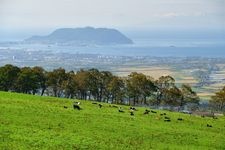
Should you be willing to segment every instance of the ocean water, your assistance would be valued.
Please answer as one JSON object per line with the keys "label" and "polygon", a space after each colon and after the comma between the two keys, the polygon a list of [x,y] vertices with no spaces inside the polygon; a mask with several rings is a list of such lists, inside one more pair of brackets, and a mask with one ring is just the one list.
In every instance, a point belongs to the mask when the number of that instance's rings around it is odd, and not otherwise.
{"label": "ocean water", "polygon": [[113,45],[109,46],[85,45],[79,46],[69,45],[63,44],[65,45],[59,45],[55,44],[53,45],[35,44],[13,43],[1,43],[0,46],[3,49],[17,49],[33,51],[39,50],[44,51],[51,51],[55,53],[82,53],[108,55],[132,56],[145,56],[168,57],[221,57],[225,57],[225,39],[134,39],[134,44],[130,45]]}

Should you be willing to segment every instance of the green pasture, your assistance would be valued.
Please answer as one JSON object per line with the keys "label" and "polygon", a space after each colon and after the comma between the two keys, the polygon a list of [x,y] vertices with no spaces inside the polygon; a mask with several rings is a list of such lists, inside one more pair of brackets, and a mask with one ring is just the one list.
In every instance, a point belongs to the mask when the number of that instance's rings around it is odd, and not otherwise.
{"label": "green pasture", "polygon": [[[95,150],[102,149],[106,150],[113,149],[123,150],[127,149],[144,150],[158,149],[175,150],[189,150],[193,149],[202,150],[225,150],[225,117],[218,117],[218,119],[206,118],[173,112],[154,110],[158,113],[150,113],[146,115],[143,114],[146,108],[137,108],[138,110],[134,112],[134,116],[130,116],[129,106],[121,106],[125,112],[123,113],[118,112],[118,108],[113,107],[108,104],[102,103],[102,108],[90,101],[63,99],[51,97],[44,97],[4,92],[0,92],[0,150],[50,149],[54,150],[81,149]],[[74,101],[80,101],[82,110],[74,110],[72,106]],[[170,118],[171,122],[164,122],[164,116],[159,115],[166,112],[166,116]],[[184,121],[178,121],[177,118],[182,118]],[[208,128],[207,123],[213,126]],[[68,106],[67,110],[64,106]]]}

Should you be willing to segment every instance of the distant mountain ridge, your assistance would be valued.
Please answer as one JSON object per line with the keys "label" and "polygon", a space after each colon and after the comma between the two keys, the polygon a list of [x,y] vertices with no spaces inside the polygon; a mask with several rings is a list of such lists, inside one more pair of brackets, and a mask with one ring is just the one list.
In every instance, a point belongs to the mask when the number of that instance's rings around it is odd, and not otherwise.
{"label": "distant mountain ridge", "polygon": [[132,40],[127,37],[117,30],[116,29],[102,28],[84,27],[86,28],[61,28],[56,30],[50,34],[46,36],[33,36],[29,38],[24,40],[25,42],[36,43],[64,43],[83,44],[97,44],[101,45],[116,44],[133,44]]}

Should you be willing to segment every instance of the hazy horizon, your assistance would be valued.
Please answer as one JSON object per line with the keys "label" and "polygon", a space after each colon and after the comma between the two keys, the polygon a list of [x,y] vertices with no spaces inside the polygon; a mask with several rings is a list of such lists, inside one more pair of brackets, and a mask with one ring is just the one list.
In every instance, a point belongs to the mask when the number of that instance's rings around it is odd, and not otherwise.
{"label": "hazy horizon", "polygon": [[159,34],[164,34],[171,33],[185,36],[187,34],[189,37],[191,31],[194,37],[199,30],[199,35],[207,31],[215,37],[224,37],[225,25],[225,1],[221,0],[182,0],[184,1],[176,0],[170,0],[166,1],[162,0],[144,0],[140,1],[136,0],[125,0],[121,1],[117,0],[110,1],[100,0],[66,0],[62,1],[44,0],[37,1],[33,0],[0,0],[0,24],[1,22],[0,35],[1,41],[12,40],[21,40],[32,35],[46,35],[58,28],[71,28],[91,26],[96,27],[116,28],[127,35],[135,37],[136,36],[146,36],[146,34],[159,31]]}

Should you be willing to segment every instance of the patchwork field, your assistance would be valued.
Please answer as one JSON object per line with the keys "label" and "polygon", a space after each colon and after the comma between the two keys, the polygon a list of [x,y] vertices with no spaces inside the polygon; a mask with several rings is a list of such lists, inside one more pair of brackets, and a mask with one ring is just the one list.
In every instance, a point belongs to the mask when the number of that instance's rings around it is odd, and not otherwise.
{"label": "patchwork field", "polygon": [[[118,108],[113,107],[108,104],[102,103],[102,108],[90,101],[80,101],[82,110],[73,110],[72,105],[75,100],[62,99],[50,97],[44,97],[10,93],[0,92],[0,149],[7,149],[11,150],[22,149],[78,149],[121,149],[144,149],[148,150],[153,149],[163,149],[180,150],[184,149],[188,150],[193,149],[210,149],[225,150],[225,117],[221,115],[218,119],[206,118],[173,112],[154,110],[158,113],[151,113],[147,115],[142,114],[146,108],[136,108],[139,110],[134,112],[134,116],[130,115],[128,106],[122,106],[124,113],[118,112]],[[169,117],[172,122],[165,122],[163,117]],[[161,117],[160,113],[167,113]],[[207,127],[207,124],[212,125],[212,127]],[[182,121],[176,120],[182,117]],[[64,106],[69,107],[64,109]]]}
{"label": "patchwork field", "polygon": [[165,75],[163,76],[168,75],[173,75],[173,71],[168,67],[153,67],[143,66],[139,66],[137,67],[123,67],[119,68],[114,71],[115,73],[116,74],[120,76],[126,76],[130,74],[131,72],[135,72],[142,73],[146,75],[148,75],[156,79],[158,79],[160,76]]}
{"label": "patchwork field", "polygon": [[[198,83],[198,79],[197,79],[190,73],[195,70],[188,69],[186,70],[179,70],[172,68],[168,66],[141,66],[133,67],[121,66],[120,68],[116,68],[112,69],[112,72],[117,75],[122,77],[127,76],[132,72],[134,72],[143,73],[152,77],[155,79],[157,79],[161,76],[169,75],[175,78],[177,84],[189,84],[192,86],[196,85]],[[202,100],[209,100],[212,95],[214,95],[215,92],[220,90],[224,85],[225,87],[225,70],[222,68],[225,66],[221,65],[217,65],[220,67],[220,71],[213,72],[210,76],[210,77],[209,81],[213,83],[202,87],[199,87],[195,90],[199,93],[198,94]]]}

